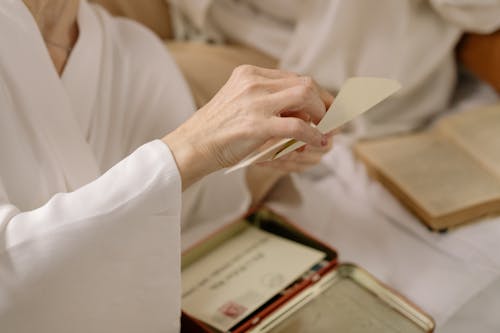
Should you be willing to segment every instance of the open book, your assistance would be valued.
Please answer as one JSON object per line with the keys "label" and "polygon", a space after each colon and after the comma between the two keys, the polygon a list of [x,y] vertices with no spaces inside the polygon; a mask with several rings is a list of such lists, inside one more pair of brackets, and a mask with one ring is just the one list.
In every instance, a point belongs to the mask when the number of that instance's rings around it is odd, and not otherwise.
{"label": "open book", "polygon": [[367,166],[369,171],[391,191],[429,227],[434,230],[443,230],[471,221],[485,215],[500,213],[500,104],[444,117],[432,130],[421,133],[393,137],[372,141],[359,142],[355,147],[355,153]]}

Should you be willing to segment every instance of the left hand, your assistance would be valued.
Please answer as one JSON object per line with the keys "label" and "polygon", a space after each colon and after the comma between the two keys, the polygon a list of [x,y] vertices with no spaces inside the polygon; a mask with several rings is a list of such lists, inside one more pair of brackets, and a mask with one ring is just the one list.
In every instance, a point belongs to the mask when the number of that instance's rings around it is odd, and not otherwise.
{"label": "left hand", "polygon": [[256,206],[264,199],[276,183],[282,178],[292,172],[301,172],[318,164],[321,160],[324,154],[332,148],[333,133],[328,135],[328,140],[326,146],[317,147],[306,145],[293,152],[275,160],[262,162],[250,166],[246,172],[247,185],[252,198],[252,206]]}
{"label": "left hand", "polygon": [[324,154],[328,152],[332,148],[333,134],[328,136],[327,146],[315,147],[310,145],[306,145],[284,156],[274,160],[257,163],[257,166],[273,168],[285,174],[293,172],[302,172],[318,164],[321,160]]}

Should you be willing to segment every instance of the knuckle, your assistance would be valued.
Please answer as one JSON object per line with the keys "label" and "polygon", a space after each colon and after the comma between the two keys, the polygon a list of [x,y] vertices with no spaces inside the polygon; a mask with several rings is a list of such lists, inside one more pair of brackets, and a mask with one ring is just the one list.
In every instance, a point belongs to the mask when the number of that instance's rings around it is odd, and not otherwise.
{"label": "knuckle", "polygon": [[295,72],[288,71],[282,70],[280,70],[284,75],[290,78],[298,78],[301,76]]}
{"label": "knuckle", "polygon": [[253,99],[251,104],[253,109],[259,111],[254,111],[259,113],[260,115],[265,114],[271,109],[273,105],[268,96],[264,95],[265,96],[255,96]]}
{"label": "knuckle", "polygon": [[296,91],[296,95],[299,99],[303,100],[307,98],[309,94],[309,92],[307,88],[305,86],[301,85],[302,86],[297,87]]}
{"label": "knuckle", "polygon": [[315,83],[313,79],[309,76],[305,76],[303,77],[302,78],[302,82],[304,86],[311,90],[315,89]]}
{"label": "knuckle", "polygon": [[249,92],[254,92],[260,90],[262,86],[262,83],[255,79],[247,79],[249,80],[245,80],[243,83],[242,82],[244,91]]}
{"label": "knuckle", "polygon": [[298,119],[292,119],[289,123],[289,129],[291,133],[298,134],[302,134],[304,131],[303,127],[300,120]]}
{"label": "knuckle", "polygon": [[304,99],[308,99],[309,98],[313,95],[313,91],[314,91],[313,87],[306,84],[301,84],[299,90],[299,94],[300,98]]}
{"label": "knuckle", "polygon": [[233,74],[237,76],[245,76],[253,74],[255,71],[255,67],[251,65],[245,64],[244,65],[240,65],[236,67],[233,71]]}

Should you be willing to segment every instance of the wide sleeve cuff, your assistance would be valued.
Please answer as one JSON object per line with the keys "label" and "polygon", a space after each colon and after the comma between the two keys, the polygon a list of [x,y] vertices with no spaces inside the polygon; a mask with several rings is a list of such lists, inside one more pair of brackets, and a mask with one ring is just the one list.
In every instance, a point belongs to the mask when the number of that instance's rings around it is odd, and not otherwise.
{"label": "wide sleeve cuff", "polygon": [[111,221],[117,221],[121,218],[158,215],[175,216],[180,219],[181,199],[181,178],[172,154],[167,146],[158,139],[142,146],[126,158],[118,163],[97,179],[73,192],[56,194],[46,204],[39,208],[28,212],[19,212],[13,205],[2,205],[2,214],[0,222],[6,235],[5,239],[7,248],[32,238],[43,237],[44,234],[71,227],[89,220]]}

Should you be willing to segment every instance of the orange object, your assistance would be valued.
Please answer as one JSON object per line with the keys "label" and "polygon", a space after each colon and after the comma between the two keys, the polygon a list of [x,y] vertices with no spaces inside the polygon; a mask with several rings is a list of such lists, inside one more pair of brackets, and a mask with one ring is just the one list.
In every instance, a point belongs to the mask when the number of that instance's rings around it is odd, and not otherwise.
{"label": "orange object", "polygon": [[465,34],[457,49],[457,53],[458,61],[462,63],[467,69],[479,78],[488,83],[500,94],[500,30],[488,35],[472,34]]}

